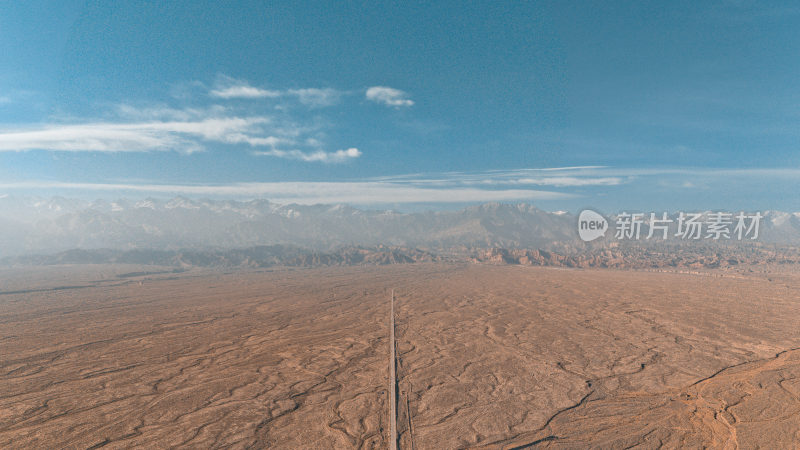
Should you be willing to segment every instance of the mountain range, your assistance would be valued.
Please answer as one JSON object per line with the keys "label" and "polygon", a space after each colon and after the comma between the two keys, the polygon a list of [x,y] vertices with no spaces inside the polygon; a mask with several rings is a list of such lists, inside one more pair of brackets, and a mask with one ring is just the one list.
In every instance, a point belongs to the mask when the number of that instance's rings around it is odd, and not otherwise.
{"label": "mountain range", "polygon": [[[186,198],[129,200],[101,200],[89,201],[59,197],[47,198],[5,196],[0,199],[0,257],[55,253],[75,249],[146,250],[226,250],[279,245],[329,253],[344,248],[385,246],[418,249],[440,253],[456,251],[462,253],[474,248],[539,249],[569,254],[593,249],[632,245],[661,245],[657,240],[629,242],[615,240],[613,230],[614,215],[608,215],[610,230],[605,237],[588,244],[578,240],[576,215],[565,212],[548,212],[527,204],[488,203],[456,210],[405,213],[389,210],[364,210],[345,205],[282,205],[261,199],[246,201],[195,199]],[[758,242],[782,245],[797,245],[800,241],[800,213],[763,211]],[[732,240],[718,243],[723,246],[737,243]],[[716,243],[703,241],[704,245]]]}

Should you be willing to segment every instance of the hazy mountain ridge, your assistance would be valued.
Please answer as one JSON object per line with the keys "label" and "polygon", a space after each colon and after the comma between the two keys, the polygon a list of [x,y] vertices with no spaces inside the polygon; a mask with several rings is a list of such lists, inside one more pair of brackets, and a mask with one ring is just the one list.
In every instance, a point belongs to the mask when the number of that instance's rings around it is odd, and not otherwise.
{"label": "hazy mountain ridge", "polygon": [[[646,240],[647,226],[643,227],[640,241],[619,241],[614,238],[614,216],[608,216],[610,229],[602,239],[586,244],[577,239],[577,217],[568,213],[543,211],[531,205],[490,203],[452,211],[434,211],[411,213],[377,210],[363,210],[344,205],[281,205],[261,199],[248,201],[214,200],[198,200],[181,197],[171,199],[109,200],[86,201],[56,197],[48,199],[8,197],[0,198],[0,257],[37,254],[52,254],[74,249],[150,250],[157,249],[170,252],[238,249],[280,245],[302,248],[319,254],[336,252],[343,248],[384,246],[421,249],[437,253],[449,253],[454,249],[465,254],[471,249],[545,250],[568,254],[601,248],[662,245],[660,239]],[[800,213],[766,211],[761,222],[759,242],[786,245],[800,245]],[[713,246],[740,245],[735,240],[715,242],[704,239],[686,244]],[[675,227],[674,222],[669,229],[672,237]]]}
{"label": "hazy mountain ridge", "polygon": [[585,268],[643,269],[666,268],[700,269],[705,268],[746,267],[773,265],[800,264],[800,248],[753,243],[748,245],[723,247],[703,246],[690,246],[685,244],[654,246],[630,245],[610,248],[602,247],[579,249],[564,248],[561,252],[539,249],[473,248],[454,249],[445,253],[437,253],[413,248],[380,246],[374,247],[346,247],[326,252],[285,245],[263,246],[236,249],[182,250],[152,250],[75,249],[53,254],[9,257],[0,259],[0,265],[17,266],[75,264],[130,264],[174,267],[179,270],[195,267],[235,268],[304,267],[405,264],[427,262],[445,262]]}
{"label": "hazy mountain ridge", "polygon": [[218,267],[257,268],[277,266],[305,267],[400,264],[423,262],[440,262],[446,258],[422,250],[392,247],[378,247],[372,248],[348,247],[329,252],[314,251],[291,246],[276,245],[237,249],[197,250],[149,250],[75,249],[48,255],[17,256],[0,259],[0,264],[7,265],[105,264],[131,264],[165,266],[171,266],[180,268],[197,267]]}
{"label": "hazy mountain ridge", "polygon": [[539,247],[555,242],[575,240],[571,217],[549,213],[526,204],[514,205],[487,204],[454,211],[411,213],[361,210],[344,205],[278,205],[265,200],[235,201],[193,200],[180,197],[169,200],[154,199],[83,202],[64,198],[41,199],[16,199],[7,197],[0,200],[0,224],[5,235],[14,238],[1,240],[0,256],[40,253],[51,253],[77,248],[89,249],[104,248],[129,250],[146,248],[179,249],[238,248],[268,245],[292,245],[318,250],[329,251],[345,246],[370,246],[383,245],[442,249],[457,246]]}

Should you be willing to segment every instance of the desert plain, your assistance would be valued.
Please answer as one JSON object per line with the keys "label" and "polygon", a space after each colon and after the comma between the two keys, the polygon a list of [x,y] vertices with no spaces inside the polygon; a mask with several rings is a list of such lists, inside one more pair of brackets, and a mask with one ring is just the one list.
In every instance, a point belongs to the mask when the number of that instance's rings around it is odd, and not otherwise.
{"label": "desert plain", "polygon": [[[0,270],[0,448],[390,448],[390,421],[396,421],[398,448],[797,448],[800,444],[800,274],[788,269],[689,272],[537,267],[456,263],[422,263],[384,266],[215,270],[115,265],[85,265],[8,268]],[[394,292],[397,380],[390,380],[390,296]],[[397,393],[397,415],[389,417],[391,390]]]}

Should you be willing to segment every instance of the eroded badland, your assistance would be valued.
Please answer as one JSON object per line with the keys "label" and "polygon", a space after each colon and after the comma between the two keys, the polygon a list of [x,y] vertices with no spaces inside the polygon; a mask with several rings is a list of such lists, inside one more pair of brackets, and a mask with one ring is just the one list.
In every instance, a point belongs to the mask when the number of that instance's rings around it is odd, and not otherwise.
{"label": "eroded badland", "polygon": [[0,297],[0,448],[160,448],[174,446],[198,448],[389,448],[389,293],[395,289],[398,403],[397,422],[399,448],[516,448],[527,445],[558,448],[691,447],[738,448],[792,448],[800,443],[800,275],[785,270],[771,274],[740,272],[659,273],[640,271],[427,263],[373,267],[214,271],[200,268],[181,273],[155,268],[92,265],[3,269]]}

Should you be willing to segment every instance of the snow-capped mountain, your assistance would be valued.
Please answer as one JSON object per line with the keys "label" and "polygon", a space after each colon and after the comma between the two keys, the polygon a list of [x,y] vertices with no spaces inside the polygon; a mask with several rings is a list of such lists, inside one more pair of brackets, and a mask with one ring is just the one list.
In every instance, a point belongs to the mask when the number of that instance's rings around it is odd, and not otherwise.
{"label": "snow-capped mountain", "polygon": [[[557,245],[578,246],[583,244],[577,237],[575,215],[562,211],[550,213],[527,204],[507,204],[489,203],[453,211],[438,211],[411,213],[357,209],[347,205],[281,205],[261,199],[245,201],[194,199],[179,197],[168,199],[148,198],[86,201],[56,197],[50,199],[6,196],[0,199],[0,257],[36,253],[49,253],[71,249],[219,249],[282,244],[322,250],[328,250],[353,245],[387,245],[438,249],[478,247],[525,248],[549,248]],[[766,210],[761,221],[759,241],[793,244],[800,244],[800,214]],[[613,229],[616,216],[608,216],[611,231],[594,245],[615,245]]]}

